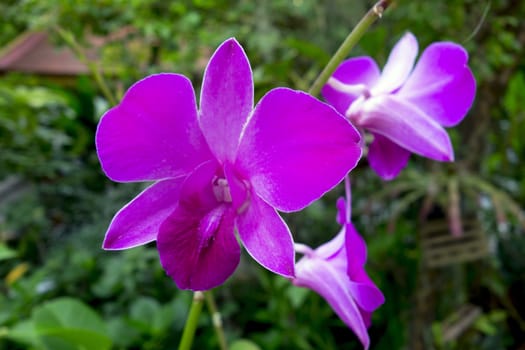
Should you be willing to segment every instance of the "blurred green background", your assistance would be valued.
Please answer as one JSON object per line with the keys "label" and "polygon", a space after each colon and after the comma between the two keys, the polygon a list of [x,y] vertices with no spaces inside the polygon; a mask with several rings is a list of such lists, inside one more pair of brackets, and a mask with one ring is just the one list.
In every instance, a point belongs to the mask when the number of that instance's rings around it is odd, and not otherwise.
{"label": "blurred green background", "polygon": [[[112,183],[100,171],[93,140],[98,119],[133,82],[151,73],[166,71],[183,73],[198,87],[209,56],[223,40],[234,35],[244,47],[253,67],[257,99],[276,85],[306,90],[341,42],[374,1],[342,0],[211,1],[109,0],[79,1],[5,0],[0,3],[0,301],[0,349],[174,349],[178,343],[192,296],[189,291],[179,291],[161,269],[154,244],[120,252],[105,252],[100,247],[112,215],[145,185]],[[417,36],[421,50],[433,41],[450,40],[466,46],[478,85],[477,97],[471,112],[459,127],[451,131],[457,162],[444,165],[413,156],[408,167],[397,180],[385,183],[369,170],[364,159],[353,173],[353,221],[368,242],[369,260],[367,270],[386,296],[386,302],[374,315],[370,335],[373,349],[525,349],[525,218],[522,208],[525,202],[525,86],[525,2],[506,0],[452,0],[446,1],[398,0],[366,35],[351,55],[371,55],[382,65],[394,43],[408,30]],[[359,342],[320,297],[262,269],[245,254],[235,275],[214,292],[221,312],[228,342],[248,339],[256,349],[361,349]],[[285,216],[297,240],[316,246],[336,235],[335,199],[343,193],[339,187],[305,211]],[[194,349],[218,348],[208,312],[202,313]],[[60,62],[45,55],[47,46],[68,56]],[[238,342],[235,349],[252,349]]]}

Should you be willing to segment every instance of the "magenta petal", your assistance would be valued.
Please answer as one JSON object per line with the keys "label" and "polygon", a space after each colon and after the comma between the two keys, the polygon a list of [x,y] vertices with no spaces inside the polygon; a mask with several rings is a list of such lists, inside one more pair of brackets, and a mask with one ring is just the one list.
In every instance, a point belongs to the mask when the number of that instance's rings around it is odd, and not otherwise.
{"label": "magenta petal", "polygon": [[228,39],[216,51],[209,62],[204,75],[200,105],[200,125],[211,149],[219,161],[229,160],[233,162],[240,137],[241,130],[253,108],[253,85],[251,68],[247,56],[238,42],[234,39]]}
{"label": "magenta petal", "polygon": [[103,249],[112,250],[125,249],[130,248],[148,243],[156,239],[161,224],[175,208],[178,202],[180,190],[183,178],[166,180],[153,184],[136,197],[119,211],[113,219],[107,231],[103,245]]}
{"label": "magenta petal", "polygon": [[345,245],[348,262],[347,272],[351,278],[353,267],[362,269],[366,262],[367,256],[367,251],[366,244],[364,240],[361,236],[356,230],[352,223],[345,224],[345,239],[344,243]]}
{"label": "magenta petal", "polygon": [[414,35],[410,33],[406,33],[396,44],[392,50],[386,63],[382,71],[380,79],[373,89],[374,93],[391,92],[400,87],[408,78],[413,68],[418,51],[418,44]]}
{"label": "magenta petal", "polygon": [[241,180],[238,175],[232,167],[226,164],[224,167],[224,174],[228,183],[229,188],[232,201],[232,207],[237,211],[242,212],[249,203],[250,199],[249,197],[250,193],[249,189],[250,185],[245,180]]}
{"label": "magenta petal", "polygon": [[172,277],[179,288],[195,290],[206,290],[222,284],[233,272],[238,264],[240,257],[240,248],[234,233],[234,220],[235,214],[230,205],[224,202],[217,202],[212,183],[217,170],[217,162],[210,161],[200,165],[185,179],[180,192],[180,199],[177,207],[161,226],[157,240],[157,245],[162,265],[168,274]]}
{"label": "magenta petal", "polygon": [[189,173],[198,164],[211,156],[197,122],[197,113],[194,92],[189,80],[182,75],[172,74],[159,74],[150,76],[134,84],[126,93],[120,104],[107,111],[99,123],[96,135],[97,152],[104,171],[112,180],[121,182],[155,180],[175,177]]}
{"label": "magenta petal", "polygon": [[345,199],[345,197],[341,197],[337,199],[336,204],[337,211],[336,220],[341,226],[344,226],[349,220],[348,216],[352,214],[348,212],[347,203]]}
{"label": "magenta petal", "polygon": [[372,314],[371,312],[367,312],[360,308],[361,316],[366,327],[369,328],[371,324]]}
{"label": "magenta petal", "polygon": [[185,180],[181,189],[180,198],[181,204],[187,208],[194,208],[195,211],[206,212],[216,207],[218,203],[212,188],[212,181],[218,169],[218,164],[214,161],[208,161],[199,165]]}
{"label": "magenta petal", "polygon": [[294,277],[294,255],[293,240],[290,232],[286,224],[274,209],[253,194],[249,206],[241,213],[237,214],[236,224],[241,241],[248,252],[256,261],[269,270],[280,275],[287,277]]}
{"label": "magenta petal", "polygon": [[384,303],[385,298],[382,293],[368,276],[364,268],[367,257],[367,250],[365,241],[356,230],[352,223],[348,223],[346,227],[345,245],[347,258],[347,274],[350,280],[348,287],[354,298],[360,307],[366,312],[372,312]]}
{"label": "magenta petal", "polygon": [[243,134],[237,157],[236,167],[244,178],[248,179],[256,193],[268,203],[281,211],[292,211],[301,209],[320,197],[340,182],[345,175],[357,164],[361,154],[361,149],[358,144],[360,137],[354,127],[331,107],[317,100],[305,93],[284,88],[278,88],[267,93],[258,104]]}
{"label": "magenta petal", "polygon": [[[315,251],[315,256],[322,259],[330,259],[338,256],[342,254],[346,254],[344,249],[345,245],[345,236],[346,236],[345,232],[342,228],[341,230],[334,238],[318,247]],[[346,261],[343,262],[346,264]]]}
{"label": "magenta petal", "polygon": [[379,134],[375,134],[374,139],[369,146],[367,158],[372,169],[384,180],[393,180],[407,164],[410,156],[410,152],[383,136]]}
{"label": "magenta petal", "polygon": [[353,330],[363,345],[367,350],[370,342],[365,321],[359,308],[346,285],[348,282],[328,261],[313,258],[303,257],[296,266],[297,276],[294,280],[295,285],[309,288],[313,290],[323,297],[345,324]]}
{"label": "magenta petal", "polygon": [[397,94],[415,104],[427,114],[444,126],[454,126],[462,120],[471,106],[475,97],[476,83],[472,73],[467,65],[468,55],[464,48],[457,44],[446,42],[431,44],[422,54],[411,76]]}
{"label": "magenta petal", "polygon": [[[349,59],[342,62],[332,76],[342,83],[352,85],[362,85],[368,87],[372,86],[376,83],[380,76],[380,71],[375,62],[372,58],[363,56]],[[361,95],[360,93],[352,94],[345,92],[338,91],[328,84],[325,84],[322,90],[322,95],[328,103],[336,108],[340,113],[344,115],[352,102]]]}
{"label": "magenta petal", "polygon": [[382,135],[411,152],[439,161],[453,161],[453,149],[448,135],[444,128],[422,111],[415,106],[393,96],[385,95],[372,98],[367,102],[363,108],[363,112],[358,123],[362,127],[369,130],[374,133]]}
{"label": "magenta petal", "polygon": [[373,312],[380,306],[384,303],[385,299],[382,293],[376,286],[371,283],[358,283],[350,282],[348,287],[355,300],[361,309],[367,312]]}
{"label": "magenta petal", "polygon": [[234,233],[234,214],[223,204],[205,213],[179,206],[175,211],[162,225],[157,240],[157,245],[159,252],[161,263],[168,275],[173,278],[178,287],[182,289],[199,290],[208,290],[221,284],[235,271],[240,259],[240,248]]}

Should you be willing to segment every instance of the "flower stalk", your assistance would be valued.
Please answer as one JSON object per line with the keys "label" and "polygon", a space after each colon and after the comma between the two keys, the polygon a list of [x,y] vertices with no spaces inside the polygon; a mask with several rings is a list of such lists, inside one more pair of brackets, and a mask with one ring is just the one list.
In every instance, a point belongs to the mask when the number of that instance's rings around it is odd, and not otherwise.
{"label": "flower stalk", "polygon": [[348,55],[371,25],[379,18],[381,18],[384,12],[393,1],[391,0],[380,0],[375,4],[359,22],[350,33],[333,56],[312,85],[308,92],[312,95],[315,96],[319,95],[320,91],[339,65]]}
{"label": "flower stalk", "polygon": [[190,308],[189,314],[184,328],[181,340],[179,345],[178,350],[190,350],[192,345],[200,314],[203,305],[204,297],[204,293],[199,291],[194,293],[193,298],[192,304]]}
{"label": "flower stalk", "polygon": [[206,304],[212,319],[212,323],[219,343],[219,348],[222,350],[227,350],[228,348],[222,324],[222,318],[220,312],[219,312],[216,304],[211,290],[204,293]]}

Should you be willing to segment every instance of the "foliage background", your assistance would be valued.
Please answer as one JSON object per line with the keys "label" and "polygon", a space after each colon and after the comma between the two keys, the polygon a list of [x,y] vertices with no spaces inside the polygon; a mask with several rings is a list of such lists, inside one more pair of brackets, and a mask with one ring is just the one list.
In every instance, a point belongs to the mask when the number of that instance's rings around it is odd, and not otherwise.
{"label": "foliage background", "polygon": [[[472,110],[459,128],[450,131],[456,149],[456,164],[436,164],[414,156],[402,177],[390,183],[380,182],[363,161],[353,173],[354,222],[369,244],[368,271],[386,295],[387,302],[375,314],[370,332],[373,349],[512,349],[525,348],[525,241],[522,208],[525,198],[524,164],[525,104],[525,2],[508,0],[452,0],[448,1],[399,0],[370,31],[351,55],[371,55],[382,65],[395,41],[407,30],[417,35],[421,50],[433,41],[450,40],[463,44],[469,50],[471,66],[478,83],[478,94]],[[61,79],[10,72],[0,76],[0,349],[171,349],[178,343],[191,298],[190,292],[178,291],[161,269],[154,245],[121,252],[105,252],[99,248],[112,215],[141,189],[141,185],[111,183],[101,172],[92,142],[98,119],[111,104],[92,75]],[[373,2],[361,0],[228,1],[190,0],[167,2],[157,0],[25,1],[4,0],[0,5],[0,48],[27,30],[48,30],[56,45],[78,45],[82,50],[89,46],[89,35],[107,36],[130,27],[130,35],[105,44],[99,61],[90,62],[95,71],[102,71],[110,91],[120,96],[133,82],[152,72],[171,71],[186,74],[198,87],[208,57],[222,40],[235,35],[247,52],[254,70],[256,99],[277,85],[306,90],[345,36]],[[240,268],[226,284],[215,291],[228,340],[248,339],[263,349],[360,349],[358,341],[321,298],[263,270],[244,256]],[[460,217],[478,222],[489,244],[489,254],[478,260],[430,270],[424,268],[420,232],[431,217],[454,219],[449,186],[454,183]],[[343,191],[339,188],[302,212],[285,216],[298,241],[316,245],[330,239],[336,232],[334,201]],[[443,335],[452,314],[462,305],[476,305],[481,313],[456,337],[448,341]],[[207,313],[202,314],[195,349],[218,347]],[[421,307],[421,287],[432,290]]]}

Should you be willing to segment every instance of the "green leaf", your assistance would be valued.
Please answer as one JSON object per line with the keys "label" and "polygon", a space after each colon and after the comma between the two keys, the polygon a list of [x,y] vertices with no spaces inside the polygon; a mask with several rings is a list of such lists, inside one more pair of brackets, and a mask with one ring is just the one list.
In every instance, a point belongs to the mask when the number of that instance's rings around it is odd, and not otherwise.
{"label": "green leaf", "polygon": [[6,337],[12,340],[23,344],[36,346],[39,342],[38,335],[34,327],[34,323],[30,320],[25,320],[16,324],[13,328],[9,329],[8,334],[7,332]]}
{"label": "green leaf", "polygon": [[108,330],[111,338],[116,346],[129,347],[133,344],[140,339],[140,334],[135,328],[128,324],[124,319],[118,317],[112,319],[107,322]]}
{"label": "green leaf", "polygon": [[103,350],[108,349],[112,346],[106,326],[98,315],[89,307],[76,299],[64,297],[47,303],[34,310],[32,317],[34,328],[40,340],[46,349],[59,350],[73,350],[96,349]]}
{"label": "green leaf", "polygon": [[175,314],[173,313],[172,306],[169,304],[164,306],[156,313],[152,323],[152,329],[153,333],[157,334],[162,333],[169,329],[173,323],[175,318]]}
{"label": "green leaf", "polygon": [[497,333],[497,329],[493,322],[492,323],[490,319],[487,315],[481,316],[483,317],[478,318],[474,324],[474,327],[479,331],[487,335],[494,335]]}
{"label": "green leaf", "polygon": [[50,329],[42,331],[39,331],[39,337],[46,350],[88,350],[92,349],[103,350],[110,349],[112,344],[110,338],[104,334],[97,333],[92,331],[76,329],[55,328],[57,329]]}
{"label": "green leaf", "polygon": [[230,347],[230,350],[261,350],[261,348],[256,344],[249,340],[243,339],[238,339],[233,342]]}
{"label": "green leaf", "polygon": [[140,297],[132,304],[130,312],[132,319],[140,321],[149,323],[156,313],[160,311],[160,306],[158,302],[152,298],[146,297]]}
{"label": "green leaf", "polygon": [[11,249],[4,244],[2,243],[0,243],[0,261],[3,260],[5,260],[13,258],[17,256],[17,252],[16,251]]}
{"label": "green leaf", "polygon": [[130,312],[130,317],[134,324],[138,326],[143,331],[151,333],[155,325],[153,321],[156,317],[156,316],[160,311],[161,307],[157,301],[151,298],[147,297],[140,297],[132,304]]}
{"label": "green leaf", "polygon": [[301,55],[314,60],[321,65],[325,65],[330,59],[330,55],[327,54],[323,49],[308,41],[293,38],[289,38],[285,41],[289,47],[297,50]]}
{"label": "green leaf", "polygon": [[438,322],[433,322],[431,326],[431,330],[434,340],[438,346],[442,347],[444,342],[443,339],[443,334],[442,323]]}

